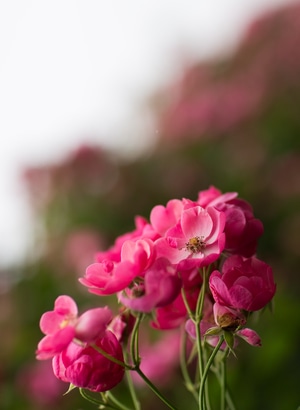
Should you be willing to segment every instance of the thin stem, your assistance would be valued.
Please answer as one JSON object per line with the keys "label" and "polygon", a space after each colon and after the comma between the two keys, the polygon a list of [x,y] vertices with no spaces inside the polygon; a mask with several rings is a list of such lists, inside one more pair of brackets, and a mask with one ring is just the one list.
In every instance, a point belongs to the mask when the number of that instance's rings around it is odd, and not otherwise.
{"label": "thin stem", "polygon": [[[208,383],[205,383],[205,401],[207,409],[207,410],[211,410],[210,400],[209,389]],[[205,345],[203,351],[204,362],[207,363],[207,348]]]}
{"label": "thin stem", "polygon": [[135,370],[145,382],[148,386],[155,394],[155,395],[159,397],[161,401],[165,403],[171,410],[177,410],[177,408],[170,403],[168,399],[163,396],[163,395],[157,388],[147,377],[138,366]]}
{"label": "thin stem", "polygon": [[236,410],[236,409],[230,394],[228,390],[226,390],[226,401],[229,407],[229,410]]}
{"label": "thin stem", "polygon": [[181,346],[180,353],[180,362],[182,374],[185,382],[185,385],[188,391],[191,392],[196,401],[198,401],[198,396],[194,385],[190,377],[187,364],[186,355],[187,335],[184,328],[182,328]]}
{"label": "thin stem", "polygon": [[130,351],[132,359],[134,366],[135,367],[130,370],[134,370],[136,366],[138,366],[140,362],[139,351],[139,327],[142,321],[144,315],[143,314],[139,314],[135,322],[132,332],[130,343]]}
{"label": "thin stem", "polygon": [[205,296],[207,283],[206,270],[207,269],[203,268],[203,275],[202,277],[203,281],[200,293],[198,299],[196,309],[196,314],[195,319],[199,324],[202,318],[203,309]]}
{"label": "thin stem", "polygon": [[111,392],[112,391],[108,391],[107,393],[107,397],[109,398],[111,402],[115,404],[119,410],[130,410],[130,408],[129,408],[120,402]]}
{"label": "thin stem", "polygon": [[224,357],[220,364],[221,370],[221,376],[220,381],[221,393],[220,400],[221,398],[220,406],[220,410],[225,410],[226,394],[226,357]]}
{"label": "thin stem", "polygon": [[132,366],[125,363],[117,359],[108,353],[98,346],[94,344],[89,345],[94,348],[97,352],[101,354],[108,359],[113,362],[123,367],[127,370],[133,370],[133,368]]}
{"label": "thin stem", "polygon": [[96,399],[87,394],[85,390],[83,388],[79,388],[79,391],[82,397],[86,400],[98,406],[98,408],[110,408],[116,410],[120,410],[114,406],[104,402]]}
{"label": "thin stem", "polygon": [[190,319],[193,319],[194,316],[192,311],[191,310],[189,305],[187,299],[186,295],[185,290],[183,287],[181,290],[181,294],[186,308]]}
{"label": "thin stem", "polygon": [[[221,400],[225,400],[222,398],[222,394],[225,394],[225,399],[229,410],[236,410],[229,390],[228,389],[226,380],[227,378],[225,373],[225,380],[223,380],[223,376],[222,372],[227,370],[226,369],[226,363],[224,363],[224,371],[221,367],[221,372],[219,366],[217,367],[219,368],[213,368],[211,365],[211,370],[215,373],[216,377],[217,378],[221,388]],[[226,349],[224,353],[224,357],[222,361],[226,360],[228,349]],[[222,383],[224,386],[224,393],[222,393]]]}
{"label": "thin stem", "polygon": [[[132,379],[131,374],[128,370],[126,373],[127,382],[130,395],[133,403],[134,409],[135,410],[140,410],[141,408],[141,406],[136,393]],[[127,352],[124,352],[124,356],[127,358],[128,355]]]}
{"label": "thin stem", "polygon": [[207,376],[214,359],[222,344],[224,340],[224,336],[222,334],[219,339],[218,343],[215,347],[211,355],[208,360],[202,376],[200,385],[199,394],[199,410],[205,410],[204,403],[204,389]]}
{"label": "thin stem", "polygon": [[194,320],[196,331],[196,340],[198,356],[198,360],[200,379],[202,379],[203,373],[203,357],[202,346],[201,337],[200,324],[202,317],[206,287],[206,271],[207,270],[203,269],[203,281],[201,289],[198,297],[196,309],[196,312]]}

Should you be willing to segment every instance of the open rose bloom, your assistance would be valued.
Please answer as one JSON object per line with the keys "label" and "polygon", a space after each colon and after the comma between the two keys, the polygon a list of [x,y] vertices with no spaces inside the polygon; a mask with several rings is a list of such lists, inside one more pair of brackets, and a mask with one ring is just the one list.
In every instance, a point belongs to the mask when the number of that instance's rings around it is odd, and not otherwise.
{"label": "open rose bloom", "polygon": [[[109,307],[96,307],[79,315],[75,301],[69,296],[59,296],[55,301],[54,310],[44,313],[41,318],[40,327],[45,336],[39,343],[36,353],[37,358],[41,360],[52,358],[54,375],[58,378],[75,386],[97,392],[108,391],[122,381],[125,370],[132,373],[133,380],[138,386],[149,378],[169,380],[167,373],[179,366],[179,352],[180,340],[185,332],[185,353],[200,345],[210,354],[213,348],[222,351],[233,351],[241,339],[253,346],[260,346],[262,342],[259,335],[246,325],[251,313],[262,309],[271,302],[276,290],[271,267],[256,257],[257,242],[263,231],[263,225],[254,215],[251,206],[234,192],[222,193],[214,187],[199,192],[197,200],[184,199],[172,199],[165,205],[155,205],[148,220],[137,216],[135,229],[118,237],[110,248],[97,254],[94,262],[86,268],[85,275],[78,281],[91,292],[102,298],[114,295],[120,307],[119,311],[114,313]],[[146,337],[138,337],[145,327],[145,323],[158,336],[154,348]],[[126,363],[122,352],[126,351]]]}

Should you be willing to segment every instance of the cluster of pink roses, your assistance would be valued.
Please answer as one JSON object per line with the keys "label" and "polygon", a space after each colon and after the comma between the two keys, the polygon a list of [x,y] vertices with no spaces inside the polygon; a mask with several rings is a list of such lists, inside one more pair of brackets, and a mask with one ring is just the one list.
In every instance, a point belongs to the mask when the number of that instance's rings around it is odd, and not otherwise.
{"label": "cluster of pink roses", "polygon": [[[200,192],[196,201],[172,199],[165,206],[159,205],[152,209],[149,222],[141,217],[137,217],[135,230],[118,237],[111,248],[96,255],[96,262],[87,267],[85,276],[78,280],[93,293],[102,296],[115,294],[124,311],[130,312],[133,319],[138,313],[151,314],[151,326],[157,329],[174,329],[183,325],[192,339],[196,337],[196,324],[188,314],[195,311],[200,292],[204,285],[206,290],[200,324],[201,337],[214,346],[223,330],[235,336],[240,336],[253,345],[260,345],[260,337],[251,329],[245,328],[249,312],[260,310],[271,300],[276,291],[271,268],[255,256],[258,238],[264,233],[262,223],[254,217],[251,206],[245,201],[238,198],[236,193],[222,193],[214,187]],[[124,373],[122,343],[125,329],[132,328],[124,322],[124,315],[114,316],[108,307],[92,309],[78,317],[76,303],[67,296],[60,296],[55,303],[54,311],[47,312],[41,317],[40,328],[46,336],[38,344],[37,359],[53,358],[53,367],[55,375],[62,380],[93,391],[107,391],[120,382]],[[105,351],[114,361],[100,352]]]}

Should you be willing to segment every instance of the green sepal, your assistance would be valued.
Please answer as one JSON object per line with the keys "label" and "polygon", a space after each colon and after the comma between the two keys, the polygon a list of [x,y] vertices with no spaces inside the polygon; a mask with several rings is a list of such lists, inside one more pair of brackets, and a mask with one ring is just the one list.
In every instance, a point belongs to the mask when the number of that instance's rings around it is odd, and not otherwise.
{"label": "green sepal", "polygon": [[232,332],[224,330],[223,332],[225,341],[227,345],[231,352],[232,351],[233,353],[234,341],[234,336]]}
{"label": "green sepal", "polygon": [[70,384],[68,390],[62,395],[66,395],[74,389],[78,387],[76,386],[71,383]]}
{"label": "green sepal", "polygon": [[213,327],[209,329],[205,332],[204,336],[211,336],[220,335],[222,332],[222,328],[221,328],[217,326],[215,327]]}

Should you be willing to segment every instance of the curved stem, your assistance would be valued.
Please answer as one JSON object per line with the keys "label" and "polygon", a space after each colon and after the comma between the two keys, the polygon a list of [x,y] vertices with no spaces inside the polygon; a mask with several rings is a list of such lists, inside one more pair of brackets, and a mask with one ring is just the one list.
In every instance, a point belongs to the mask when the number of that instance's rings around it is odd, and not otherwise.
{"label": "curved stem", "polygon": [[182,374],[185,382],[185,385],[188,391],[191,392],[196,401],[198,401],[198,396],[194,385],[190,377],[188,369],[186,355],[187,333],[186,333],[184,328],[182,328],[181,346],[180,353],[180,362]]}
{"label": "curved stem", "polygon": [[[207,410],[211,410],[210,400],[209,389],[208,383],[205,383],[205,402]],[[207,348],[208,347],[204,346],[203,353],[204,353],[203,358],[204,356],[204,362],[207,363]]]}
{"label": "curved stem", "polygon": [[221,395],[220,400],[221,398],[220,406],[220,410],[225,410],[226,394],[226,357],[224,357],[220,364],[221,368],[221,374],[220,383],[221,391]]}
{"label": "curved stem", "polygon": [[117,406],[118,410],[130,410],[130,408],[129,408],[120,402],[111,392],[112,391],[108,391],[107,393],[107,397],[109,398],[111,402],[115,404]]}
{"label": "curved stem", "polygon": [[202,376],[202,377],[199,390],[199,410],[205,410],[204,403],[204,389],[207,376],[214,359],[222,344],[224,340],[224,336],[222,334],[219,339],[218,343],[215,347],[211,355],[208,360]]}
{"label": "curved stem", "polygon": [[[140,410],[141,408],[141,406],[136,393],[132,379],[131,374],[128,370],[126,373],[127,382],[130,395],[133,403],[134,409],[135,410]],[[124,355],[127,359],[127,352],[124,352]]]}
{"label": "curved stem", "polygon": [[138,366],[140,362],[139,351],[139,327],[142,321],[144,316],[143,314],[139,314],[135,322],[132,332],[130,343],[130,351],[132,359],[134,366],[131,370],[135,370],[136,366]]}
{"label": "curved stem", "polygon": [[207,270],[203,269],[203,281],[201,289],[198,298],[197,302],[195,318],[194,320],[196,331],[196,341],[198,356],[198,362],[200,378],[201,380],[203,376],[203,355],[201,337],[200,324],[202,317],[205,296],[206,290],[206,271]]}
{"label": "curved stem", "polygon": [[[102,408],[99,406],[104,406],[104,407],[116,410],[121,410],[114,406],[104,402],[96,399],[88,395],[84,389],[83,388],[79,388],[79,391],[82,397],[86,400],[98,406],[98,408]],[[124,410],[126,409],[121,409]]]}
{"label": "curved stem", "polygon": [[145,382],[148,386],[160,399],[163,402],[172,410],[177,410],[177,408],[170,403],[168,399],[166,399],[163,395],[157,388],[147,377],[138,366],[135,370]]}
{"label": "curved stem", "polygon": [[89,345],[94,348],[97,352],[101,354],[108,359],[113,362],[123,367],[127,370],[133,370],[133,368],[132,366],[125,363],[117,359],[108,353],[98,346],[94,344]]}

